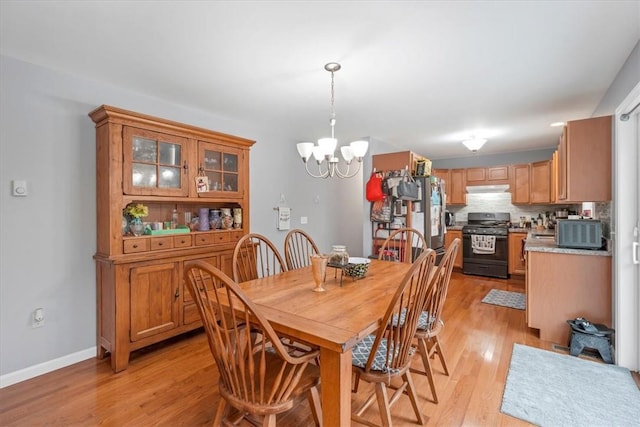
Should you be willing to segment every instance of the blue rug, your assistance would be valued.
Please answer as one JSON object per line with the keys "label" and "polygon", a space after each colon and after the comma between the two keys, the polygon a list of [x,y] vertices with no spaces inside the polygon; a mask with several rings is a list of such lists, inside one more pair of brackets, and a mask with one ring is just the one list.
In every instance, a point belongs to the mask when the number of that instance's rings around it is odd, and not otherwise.
{"label": "blue rug", "polygon": [[546,427],[560,426],[565,427],[576,426],[640,426],[640,392],[628,370],[619,366],[604,364],[517,344],[514,344],[511,360],[504,391],[501,412],[539,426]]}
{"label": "blue rug", "polygon": [[482,300],[483,303],[497,305],[522,310],[524,310],[526,302],[525,295],[524,293],[505,291],[496,289],[492,289]]}

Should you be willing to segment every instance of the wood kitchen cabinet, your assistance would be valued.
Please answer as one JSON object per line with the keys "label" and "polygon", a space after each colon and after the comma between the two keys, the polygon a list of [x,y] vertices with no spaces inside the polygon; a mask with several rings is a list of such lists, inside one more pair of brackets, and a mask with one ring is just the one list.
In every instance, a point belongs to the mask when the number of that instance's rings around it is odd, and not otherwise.
{"label": "wood kitchen cabinet", "polygon": [[[202,259],[231,275],[231,257],[234,246],[241,236],[249,232],[249,150],[255,141],[108,106],[102,106],[88,114],[96,125],[97,249],[95,253],[97,297],[97,346],[99,359],[110,355],[112,369],[117,372],[127,368],[130,352],[199,327],[199,317],[183,282],[184,265],[193,260]],[[165,234],[134,236],[126,234],[123,222],[123,209],[130,203],[142,203],[150,209],[145,221],[162,222],[170,220],[174,211],[178,212],[180,225],[185,222],[185,213],[197,215],[201,209],[241,208],[244,219],[241,228],[224,230],[194,231],[177,234],[170,230]],[[207,176],[209,183],[209,192],[198,192],[195,184],[197,176]]]}
{"label": "wood kitchen cabinet", "polygon": [[466,204],[466,169],[432,169],[432,175],[445,180],[445,191],[447,196],[446,203],[448,205],[462,205]]}
{"label": "wood kitchen cabinet", "polygon": [[459,238],[461,243],[460,244],[459,249],[456,255],[454,262],[454,267],[462,269],[463,256],[462,249],[462,230],[447,230],[445,237],[445,249],[448,249],[451,243],[457,238]]}
{"label": "wood kitchen cabinet", "polygon": [[522,275],[526,274],[526,266],[523,240],[527,238],[527,233],[510,232],[508,236],[509,253],[508,266],[508,273],[515,275]]}
{"label": "wood kitchen cabinet", "polygon": [[558,202],[562,203],[573,202],[598,202],[611,200],[611,185],[612,115],[567,122],[559,142],[558,151],[557,194]]}
{"label": "wood kitchen cabinet", "polygon": [[531,200],[530,195],[531,191],[530,186],[530,176],[531,164],[517,164],[511,166],[511,182],[510,187],[512,204],[529,204]]}
{"label": "wood kitchen cabinet", "polygon": [[542,161],[531,163],[531,177],[530,198],[531,204],[543,204],[552,202],[551,194],[552,172],[552,163],[550,159],[545,161]]}
{"label": "wood kitchen cabinet", "polygon": [[450,169],[450,182],[446,186],[448,192],[447,197],[446,203],[452,205],[462,205],[466,204],[466,188],[465,169]]}
{"label": "wood kitchen cabinet", "polygon": [[491,167],[478,167],[466,169],[466,181],[467,185],[490,185],[509,184],[509,166],[493,166]]}
{"label": "wood kitchen cabinet", "polygon": [[526,255],[527,259],[526,292],[526,313],[528,327],[539,329],[540,339],[568,346],[570,335],[570,328],[566,321],[580,316],[594,323],[600,323],[610,326],[612,321],[611,306],[612,302],[611,281],[611,256],[606,256],[527,251]]}

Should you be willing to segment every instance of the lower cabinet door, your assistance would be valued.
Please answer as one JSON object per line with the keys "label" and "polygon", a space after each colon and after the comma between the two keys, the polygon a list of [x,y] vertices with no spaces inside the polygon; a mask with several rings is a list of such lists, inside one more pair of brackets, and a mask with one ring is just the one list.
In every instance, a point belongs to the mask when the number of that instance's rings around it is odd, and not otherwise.
{"label": "lower cabinet door", "polygon": [[130,315],[130,334],[131,341],[135,341],[176,328],[180,325],[180,292],[181,288],[178,273],[177,263],[171,262],[162,264],[135,267],[130,270],[130,302],[131,306]]}

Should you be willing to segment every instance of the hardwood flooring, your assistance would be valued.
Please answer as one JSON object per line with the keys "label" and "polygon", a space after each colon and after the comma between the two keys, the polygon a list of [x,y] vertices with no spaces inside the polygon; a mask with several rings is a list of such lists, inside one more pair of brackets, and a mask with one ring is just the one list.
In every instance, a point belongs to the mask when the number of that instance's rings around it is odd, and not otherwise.
{"label": "hardwood flooring", "polygon": [[[217,372],[203,333],[196,332],[135,352],[131,357],[129,369],[116,374],[112,373],[108,360],[91,359],[0,390],[0,426],[62,425],[67,426],[194,426],[211,424],[219,397],[217,390]],[[530,424],[500,413],[503,390],[514,342],[553,351],[552,343],[537,339],[537,331],[527,328],[524,311],[480,303],[482,299],[491,288],[524,292],[524,281],[520,279],[505,280],[463,275],[454,271],[444,312],[445,325],[441,339],[450,370],[450,376],[445,376],[436,360],[434,366],[440,403],[432,404],[427,378],[414,374],[414,380],[419,391],[421,409],[429,426],[525,426]],[[416,426],[408,398],[402,396],[393,408],[394,426]],[[278,419],[279,425],[295,427],[313,425],[307,404]],[[354,407],[360,403],[369,389],[367,383],[361,383],[360,392],[351,399]],[[380,422],[375,404],[365,415],[375,422]]]}

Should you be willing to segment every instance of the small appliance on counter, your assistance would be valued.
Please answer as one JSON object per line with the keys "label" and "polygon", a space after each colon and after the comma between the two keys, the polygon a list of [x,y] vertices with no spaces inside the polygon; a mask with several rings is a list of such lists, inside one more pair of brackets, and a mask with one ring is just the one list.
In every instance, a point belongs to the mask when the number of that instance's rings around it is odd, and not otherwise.
{"label": "small appliance on counter", "polygon": [[562,219],[557,221],[555,232],[555,241],[558,247],[580,249],[599,249],[603,246],[602,237],[602,222],[598,220],[576,219]]}
{"label": "small appliance on counter", "polygon": [[455,216],[452,212],[448,211],[445,211],[445,225],[450,227],[455,225]]}

